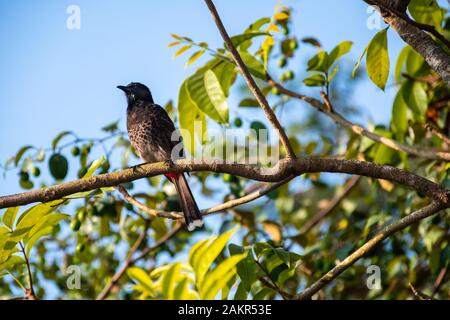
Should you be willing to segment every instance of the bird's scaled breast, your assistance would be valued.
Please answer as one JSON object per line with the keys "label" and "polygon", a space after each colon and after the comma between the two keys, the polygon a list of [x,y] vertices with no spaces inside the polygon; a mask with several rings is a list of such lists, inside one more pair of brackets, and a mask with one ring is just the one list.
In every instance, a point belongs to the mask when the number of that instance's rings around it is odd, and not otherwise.
{"label": "bird's scaled breast", "polygon": [[152,137],[152,124],[150,119],[146,119],[136,112],[128,115],[127,124],[127,128],[130,141],[132,145],[135,149],[140,158],[146,162],[155,162],[164,161],[165,157],[161,153],[158,147],[154,142],[154,137]]}

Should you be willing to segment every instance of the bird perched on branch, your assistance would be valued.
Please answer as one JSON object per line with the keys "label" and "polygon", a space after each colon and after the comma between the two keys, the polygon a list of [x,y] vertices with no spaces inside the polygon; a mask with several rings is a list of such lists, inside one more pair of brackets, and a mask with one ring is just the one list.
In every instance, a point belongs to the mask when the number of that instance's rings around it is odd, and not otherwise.
{"label": "bird perched on branch", "polygon": [[[151,93],[148,87],[140,83],[131,83],[126,86],[118,86],[118,88],[125,92],[128,104],[127,111],[127,128],[129,137],[132,144],[141,159],[148,163],[157,162],[167,162],[173,165],[172,152],[177,144],[182,142],[172,140],[172,136],[175,130],[174,124],[165,110],[159,105],[154,103]],[[180,200],[186,223],[188,230],[192,231],[197,227],[201,227],[203,223],[202,217],[188,184],[184,174],[171,174],[164,174],[174,184]]]}

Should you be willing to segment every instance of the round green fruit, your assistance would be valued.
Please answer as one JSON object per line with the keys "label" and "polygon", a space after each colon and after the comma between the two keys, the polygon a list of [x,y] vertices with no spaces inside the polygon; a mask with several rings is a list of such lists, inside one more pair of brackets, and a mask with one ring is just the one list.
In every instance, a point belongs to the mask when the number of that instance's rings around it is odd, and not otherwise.
{"label": "round green fruit", "polygon": [[241,127],[242,125],[242,119],[238,117],[234,120],[234,125],[237,127]]}
{"label": "round green fruit", "polygon": [[51,175],[57,180],[61,180],[65,178],[68,172],[68,162],[66,158],[63,155],[59,154],[54,154],[50,157],[49,162],[49,166]]}
{"label": "round green fruit", "polygon": [[278,66],[281,68],[285,67],[287,63],[287,62],[286,58],[282,57],[284,58],[280,58],[278,61]]}
{"label": "round green fruit", "polygon": [[82,253],[85,249],[85,244],[83,243],[79,243],[76,248],[77,253]]}
{"label": "round green fruit", "polygon": [[73,219],[70,225],[70,228],[74,231],[78,231],[80,229],[81,225],[81,221],[77,219]]}
{"label": "round green fruit", "polygon": [[80,155],[80,151],[81,152],[79,147],[75,146],[71,149],[71,151],[72,155],[76,157],[76,156]]}
{"label": "round green fruit", "polygon": [[34,177],[39,177],[41,173],[40,169],[38,167],[34,167],[32,170],[32,173]]}

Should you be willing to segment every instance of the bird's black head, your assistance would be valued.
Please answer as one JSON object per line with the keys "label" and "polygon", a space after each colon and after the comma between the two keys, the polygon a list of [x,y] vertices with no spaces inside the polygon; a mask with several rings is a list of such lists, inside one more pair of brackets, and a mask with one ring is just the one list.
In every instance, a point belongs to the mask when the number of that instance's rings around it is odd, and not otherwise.
{"label": "bird's black head", "polygon": [[147,101],[153,103],[153,99],[150,91],[148,87],[140,83],[136,82],[132,82],[126,86],[117,86],[117,89],[118,88],[125,92],[129,105],[137,101]]}

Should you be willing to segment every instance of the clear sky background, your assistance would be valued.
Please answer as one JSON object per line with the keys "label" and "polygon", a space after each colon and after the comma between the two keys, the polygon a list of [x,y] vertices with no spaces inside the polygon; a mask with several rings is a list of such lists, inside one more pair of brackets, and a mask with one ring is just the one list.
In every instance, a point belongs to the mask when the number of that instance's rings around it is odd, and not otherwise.
{"label": "clear sky background", "polygon": [[[193,72],[194,68],[184,69],[185,58],[173,59],[174,49],[167,48],[172,33],[188,36],[196,40],[209,42],[212,47],[222,46],[222,41],[203,0],[175,0],[167,1],[145,0],[38,0],[0,1],[0,162],[2,163],[22,146],[31,144],[40,147],[47,147],[60,131],[71,130],[83,137],[102,137],[101,127],[121,118],[121,128],[125,129],[125,102],[122,92],[116,89],[117,85],[137,81],[145,83],[151,88],[156,101],[163,105],[170,99],[177,99],[179,86],[185,78]],[[368,17],[367,6],[363,1],[309,0],[285,0],[283,4],[294,7],[295,32],[299,37],[314,36],[329,50],[341,41],[350,40],[355,43],[348,59],[353,65],[377,30],[369,30],[366,25]],[[271,16],[277,0],[215,0],[216,4],[230,34],[239,34],[252,22],[264,16]],[[387,123],[390,118],[394,90],[380,91],[365,78],[357,87],[353,101],[364,113],[363,121],[370,119],[376,122]],[[20,191],[16,171],[10,171],[5,178],[0,177],[0,194],[6,194]],[[72,4],[81,7],[81,30],[67,30],[67,7]],[[389,44],[391,56],[395,58],[404,44],[394,32],[390,32]],[[296,70],[304,69],[305,63],[311,52],[300,50]]]}

